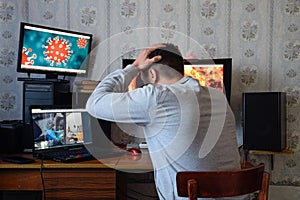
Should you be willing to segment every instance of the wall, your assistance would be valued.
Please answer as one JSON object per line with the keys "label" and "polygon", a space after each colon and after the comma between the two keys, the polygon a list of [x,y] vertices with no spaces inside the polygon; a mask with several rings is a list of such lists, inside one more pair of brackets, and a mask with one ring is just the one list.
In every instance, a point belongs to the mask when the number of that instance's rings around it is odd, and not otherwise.
{"label": "wall", "polygon": [[[21,21],[92,33],[94,34],[91,70],[94,76],[88,78],[97,80],[107,73],[120,67],[120,58],[125,57],[133,58],[137,54],[137,50],[154,42],[172,42],[178,44],[185,56],[193,54],[199,57],[233,57],[232,99],[231,104],[236,116],[238,127],[239,137],[241,137],[241,92],[272,91],[282,91],[287,92],[287,105],[288,147],[296,153],[289,155],[276,155],[274,159],[274,170],[270,171],[272,176],[272,184],[282,189],[280,193],[272,195],[272,199],[284,199],[290,195],[288,191],[300,191],[298,190],[285,190],[287,184],[289,188],[300,186],[300,77],[299,55],[300,51],[300,0],[188,0],[184,1],[168,0],[123,0],[117,1],[91,0],[0,0],[0,84],[0,120],[22,119],[22,83],[17,81],[17,77],[26,75],[16,73],[19,25]],[[257,163],[263,161],[269,166],[269,156],[251,156],[252,161]],[[293,199],[298,199],[300,194],[295,194]]]}

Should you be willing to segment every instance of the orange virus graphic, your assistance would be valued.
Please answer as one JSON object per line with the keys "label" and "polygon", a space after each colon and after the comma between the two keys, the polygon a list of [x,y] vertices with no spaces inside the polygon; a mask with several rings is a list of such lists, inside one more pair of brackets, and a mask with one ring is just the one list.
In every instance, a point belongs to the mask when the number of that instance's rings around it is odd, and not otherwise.
{"label": "orange virus graphic", "polygon": [[61,64],[62,62],[65,67],[73,52],[71,49],[72,44],[67,40],[62,38],[60,39],[58,36],[53,38],[48,38],[46,42],[48,45],[49,46],[42,45],[42,47],[46,49],[43,53],[45,56],[45,58],[44,59],[51,62],[49,66],[53,66],[55,62],[57,67],[59,65]]}
{"label": "orange virus graphic", "polygon": [[22,50],[22,59],[21,64],[24,65],[33,65],[34,63],[34,59],[38,58],[37,57],[37,55],[33,53],[30,57],[29,54],[30,52],[31,54],[32,50],[31,48],[28,48],[28,51],[26,47],[23,47]]}
{"label": "orange virus graphic", "polygon": [[87,43],[86,39],[82,38],[79,38],[77,41],[77,46],[80,48],[85,48],[87,44]]}

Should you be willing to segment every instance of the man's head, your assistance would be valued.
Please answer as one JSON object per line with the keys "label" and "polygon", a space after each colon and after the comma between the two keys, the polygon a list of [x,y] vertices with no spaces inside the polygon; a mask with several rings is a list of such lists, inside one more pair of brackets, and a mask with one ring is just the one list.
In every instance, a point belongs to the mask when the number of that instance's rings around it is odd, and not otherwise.
{"label": "man's head", "polygon": [[175,82],[182,78],[184,69],[183,66],[183,58],[177,46],[174,45],[169,43],[162,43],[161,46],[155,49],[149,54],[148,58],[151,59],[159,56],[160,58],[159,60],[153,63],[143,70],[141,72],[141,77],[144,83],[147,84],[149,83],[154,84],[170,84]]}
{"label": "man's head", "polygon": [[161,47],[156,49],[150,53],[149,58],[152,58],[156,56],[161,56],[161,59],[155,64],[160,64],[169,66],[170,67],[178,72],[183,75],[184,71],[183,60],[183,58],[180,51],[179,51],[178,47],[173,44],[169,43],[163,43],[164,47]]}

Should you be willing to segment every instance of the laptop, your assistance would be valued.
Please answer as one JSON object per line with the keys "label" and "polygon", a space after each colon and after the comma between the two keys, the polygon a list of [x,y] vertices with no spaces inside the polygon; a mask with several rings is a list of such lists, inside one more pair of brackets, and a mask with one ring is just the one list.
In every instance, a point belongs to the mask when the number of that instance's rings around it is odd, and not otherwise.
{"label": "laptop", "polygon": [[[34,156],[40,159],[48,159],[61,162],[76,162],[86,160],[95,159],[94,154],[109,157],[120,156],[124,151],[113,149],[113,145],[108,141],[103,142],[109,145],[101,145],[101,142],[93,145],[93,137],[91,125],[92,118],[86,110],[82,108],[72,108],[68,106],[55,106],[51,105],[44,106],[38,105],[40,106],[30,106],[30,111],[32,128],[33,138],[33,152]],[[96,150],[93,146],[97,146]]]}

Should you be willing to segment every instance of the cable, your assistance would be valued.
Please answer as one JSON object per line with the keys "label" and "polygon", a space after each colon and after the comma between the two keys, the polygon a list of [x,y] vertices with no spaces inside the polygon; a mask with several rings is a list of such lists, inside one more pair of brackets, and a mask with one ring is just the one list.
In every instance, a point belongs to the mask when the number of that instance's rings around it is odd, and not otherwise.
{"label": "cable", "polygon": [[43,200],[46,200],[46,195],[45,186],[43,172],[43,159],[41,159],[40,166],[40,174],[42,182],[42,196]]}

